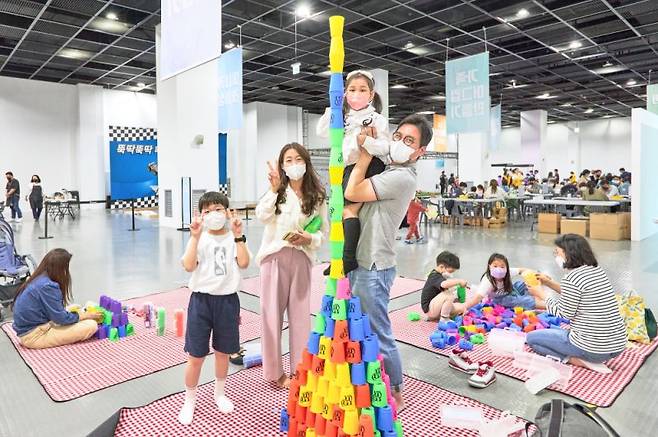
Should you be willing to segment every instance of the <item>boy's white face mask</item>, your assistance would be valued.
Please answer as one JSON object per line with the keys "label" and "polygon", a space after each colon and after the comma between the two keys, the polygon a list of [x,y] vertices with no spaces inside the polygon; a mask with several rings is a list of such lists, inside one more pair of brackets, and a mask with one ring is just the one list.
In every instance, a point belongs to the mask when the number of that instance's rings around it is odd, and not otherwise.
{"label": "boy's white face mask", "polygon": [[203,219],[203,223],[206,228],[210,230],[216,231],[220,230],[224,228],[226,224],[226,214],[223,212],[215,211],[211,211],[205,215]]}

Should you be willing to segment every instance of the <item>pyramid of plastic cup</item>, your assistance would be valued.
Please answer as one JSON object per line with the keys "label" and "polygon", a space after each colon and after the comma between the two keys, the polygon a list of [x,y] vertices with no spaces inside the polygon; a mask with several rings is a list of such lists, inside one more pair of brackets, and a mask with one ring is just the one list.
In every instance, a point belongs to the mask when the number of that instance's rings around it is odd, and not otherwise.
{"label": "pyramid of plastic cup", "polygon": [[344,16],[331,16],[330,21],[330,65],[331,73],[329,91],[331,114],[329,133],[331,149],[329,173],[331,190],[329,202],[331,265],[325,294],[300,363],[291,363],[295,372],[291,383],[287,406],[281,410],[281,431],[292,437],[380,436],[385,437],[403,436],[401,422],[398,418],[389,380],[379,348],[377,337],[371,330],[368,316],[362,312],[359,297],[352,296],[348,279],[344,277],[342,257],[344,244],[342,218],[344,202],[342,184],[344,166],[342,154],[342,145],[344,132],[342,107],[344,94],[343,77],[344,46],[342,36]]}

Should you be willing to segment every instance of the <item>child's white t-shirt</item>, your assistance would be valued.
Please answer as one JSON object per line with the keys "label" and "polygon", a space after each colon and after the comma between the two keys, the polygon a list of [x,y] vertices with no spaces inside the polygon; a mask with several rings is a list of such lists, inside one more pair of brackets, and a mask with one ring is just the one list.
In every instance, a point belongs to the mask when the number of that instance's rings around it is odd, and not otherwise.
{"label": "child's white t-shirt", "polygon": [[[505,295],[509,293],[509,291],[504,290],[504,285],[503,280],[494,279],[496,283],[495,287],[489,280],[486,274],[482,279],[477,289],[477,294],[483,298],[488,297],[501,296]],[[511,276],[516,276],[520,274],[520,268],[510,268],[509,272]]]}
{"label": "child's white t-shirt", "polygon": [[[234,236],[230,231],[223,235],[211,235],[206,231],[202,231],[197,247],[197,267],[192,273],[188,285],[193,292],[200,292],[215,295],[227,295],[235,293],[240,290],[241,274],[237,261],[237,244],[234,240]],[[188,247],[191,243],[191,238]]]}

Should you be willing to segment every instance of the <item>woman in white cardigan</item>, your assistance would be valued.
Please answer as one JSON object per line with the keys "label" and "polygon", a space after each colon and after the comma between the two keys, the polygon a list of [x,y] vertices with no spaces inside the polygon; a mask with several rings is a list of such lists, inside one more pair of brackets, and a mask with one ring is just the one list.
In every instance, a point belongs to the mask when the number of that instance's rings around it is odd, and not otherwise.
{"label": "woman in white cardigan", "polygon": [[[263,324],[262,346],[264,379],[275,382],[280,387],[288,387],[290,380],[283,370],[281,348],[283,314],[287,310],[289,329],[289,343],[291,370],[300,361],[310,328],[310,303],[311,273],[316,254],[325,238],[328,229],[326,199],[326,193],[312,165],[308,151],[298,143],[289,143],[282,148],[277,164],[268,163],[270,188],[260,200],[256,208],[256,216],[265,226],[262,243],[256,258],[261,268],[261,316]],[[315,219],[321,221],[320,229],[310,233],[304,228]]]}

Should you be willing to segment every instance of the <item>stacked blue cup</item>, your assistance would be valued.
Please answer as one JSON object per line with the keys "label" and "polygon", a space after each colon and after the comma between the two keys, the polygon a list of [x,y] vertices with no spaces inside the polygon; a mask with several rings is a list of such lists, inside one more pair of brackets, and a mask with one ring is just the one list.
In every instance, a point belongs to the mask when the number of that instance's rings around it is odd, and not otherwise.
{"label": "stacked blue cup", "polygon": [[359,296],[354,296],[348,300],[348,318],[351,320],[361,318],[362,314],[360,300]]}
{"label": "stacked blue cup", "polygon": [[311,332],[307,344],[308,352],[312,354],[317,355],[319,352],[319,343],[321,335],[321,334],[313,332]]}
{"label": "stacked blue cup", "polygon": [[379,347],[378,342],[377,334],[373,334],[365,338],[362,345],[362,360],[366,362],[373,362],[378,360]]}
{"label": "stacked blue cup", "polygon": [[327,317],[325,327],[324,336],[329,338],[333,338],[335,329],[335,320],[330,317]]}
{"label": "stacked blue cup", "polygon": [[360,363],[355,363],[351,365],[351,383],[356,386],[357,385],[362,385],[366,384],[366,368],[364,362],[358,362]]}
{"label": "stacked blue cup", "polygon": [[324,318],[329,318],[331,317],[333,302],[333,296],[323,295],[322,300],[322,312],[326,317]]}
{"label": "stacked blue cup", "polygon": [[393,419],[391,406],[387,405],[379,408],[375,408],[376,416],[377,427],[381,432],[394,431]]}
{"label": "stacked blue cup", "polygon": [[350,320],[349,325],[349,333],[351,341],[364,341],[365,337],[363,325],[363,318],[358,318],[356,319]]}

